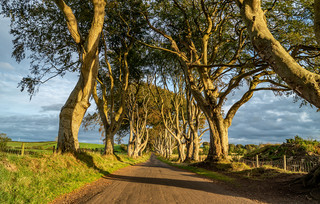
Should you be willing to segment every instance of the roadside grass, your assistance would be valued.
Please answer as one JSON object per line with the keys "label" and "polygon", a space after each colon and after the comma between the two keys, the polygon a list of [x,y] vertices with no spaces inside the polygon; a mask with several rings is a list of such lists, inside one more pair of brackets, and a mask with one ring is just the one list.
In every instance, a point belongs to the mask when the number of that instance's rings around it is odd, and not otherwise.
{"label": "roadside grass", "polygon": [[12,203],[16,204],[23,203],[47,203],[62,195],[70,192],[96,180],[107,174],[111,173],[118,169],[131,165],[143,162],[149,159],[150,155],[145,155],[135,160],[126,156],[125,154],[119,154],[116,156],[102,156],[98,153],[82,152],[74,155],[70,154],[44,154],[35,156],[27,155],[23,156],[11,154],[0,153],[0,203]]}
{"label": "roadside grass", "polygon": [[53,145],[56,145],[56,142],[54,141],[38,142],[23,142],[15,141],[11,141],[7,143],[7,146],[11,148],[21,148],[22,143],[26,144],[25,145],[25,148],[32,149],[33,147],[38,148],[36,147],[41,148],[39,147],[43,148],[41,149],[52,148]]}
{"label": "roadside grass", "polygon": [[103,144],[99,144],[85,143],[79,143],[80,148],[86,148],[91,149],[100,148],[98,149],[103,148],[106,146]]}
{"label": "roadside grass", "polygon": [[235,183],[238,178],[243,178],[251,180],[259,180],[261,181],[270,179],[274,179],[283,177],[298,176],[306,173],[286,171],[282,169],[266,165],[262,166],[258,168],[252,168],[243,163],[239,162],[231,162],[209,163],[202,162],[198,163],[180,163],[174,162],[175,157],[173,155],[173,160],[168,160],[162,157],[158,156],[157,158],[163,162],[175,167],[182,169],[188,170],[195,173],[215,180],[227,182],[231,183]]}
{"label": "roadside grass", "polygon": [[233,175],[235,175],[239,177],[246,178],[252,180],[258,180],[262,181],[264,180],[275,179],[279,177],[299,176],[304,175],[307,173],[297,172],[285,171],[285,170],[267,165],[265,165],[257,168],[251,168],[239,171],[237,171],[233,172]]}
{"label": "roadside grass", "polygon": [[193,172],[199,175],[210,178],[215,180],[227,182],[233,182],[234,180],[234,179],[230,177],[220,173],[212,171],[206,169],[188,165],[189,164],[183,163],[174,163],[163,158],[158,156],[157,158],[161,161],[175,167]]}

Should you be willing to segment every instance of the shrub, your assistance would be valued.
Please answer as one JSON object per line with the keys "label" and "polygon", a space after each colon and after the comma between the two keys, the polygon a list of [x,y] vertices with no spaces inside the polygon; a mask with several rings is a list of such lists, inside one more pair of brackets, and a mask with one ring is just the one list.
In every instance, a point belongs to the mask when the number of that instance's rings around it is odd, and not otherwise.
{"label": "shrub", "polygon": [[202,154],[204,155],[208,155],[210,146],[210,143],[208,142],[203,142],[202,147],[203,145],[203,149]]}
{"label": "shrub", "polygon": [[5,151],[7,148],[7,142],[12,141],[5,133],[0,133],[0,151]]}
{"label": "shrub", "polygon": [[122,144],[121,143],[120,148],[125,152],[127,152],[128,147],[126,146],[128,145]]}

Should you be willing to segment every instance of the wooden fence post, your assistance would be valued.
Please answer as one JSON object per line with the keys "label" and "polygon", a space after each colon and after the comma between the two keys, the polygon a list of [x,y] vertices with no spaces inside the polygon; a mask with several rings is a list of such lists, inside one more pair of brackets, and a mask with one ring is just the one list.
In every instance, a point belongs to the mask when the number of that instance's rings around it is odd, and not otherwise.
{"label": "wooden fence post", "polygon": [[258,169],[259,165],[259,157],[260,156],[256,155],[256,166]]}
{"label": "wooden fence post", "polygon": [[25,145],[26,144],[22,143],[21,150],[21,156],[24,156],[24,153]]}
{"label": "wooden fence post", "polygon": [[53,155],[55,152],[55,145],[53,145]]}
{"label": "wooden fence post", "polygon": [[287,167],[286,160],[286,155],[283,156],[284,163],[283,167],[286,172],[287,168],[286,165]]}

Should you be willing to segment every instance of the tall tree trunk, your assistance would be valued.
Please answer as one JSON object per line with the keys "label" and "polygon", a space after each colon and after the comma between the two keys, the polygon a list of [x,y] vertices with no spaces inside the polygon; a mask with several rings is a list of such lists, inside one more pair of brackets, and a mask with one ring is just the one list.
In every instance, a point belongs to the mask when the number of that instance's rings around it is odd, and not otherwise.
{"label": "tall tree trunk", "polygon": [[185,144],[184,144],[180,141],[176,141],[178,142],[177,146],[178,154],[178,162],[184,162],[185,158]]}
{"label": "tall tree trunk", "polygon": [[228,130],[226,126],[223,121],[217,121],[217,118],[213,119],[214,118],[207,118],[208,123],[210,128],[210,146],[208,155],[206,160],[209,161],[217,161],[226,160],[228,157]]}
{"label": "tall tree trunk", "polygon": [[[271,65],[273,69],[295,92],[302,97],[320,109],[320,75],[310,72],[299,65],[294,59],[281,45],[272,35],[267,26],[266,18],[262,9],[260,0],[237,0],[241,13],[241,15],[245,23],[254,47],[260,56]],[[318,4],[315,7],[320,5]],[[318,1],[314,2],[318,3]]]}
{"label": "tall tree trunk", "polygon": [[113,132],[110,131],[106,131],[105,140],[105,146],[104,155],[110,155],[114,154],[114,136]]}
{"label": "tall tree trunk", "polygon": [[129,157],[132,157],[133,153],[133,144],[134,146],[133,137],[133,123],[132,125],[133,121],[131,120],[129,121],[130,127],[130,133],[129,137],[128,146],[127,152]]}
{"label": "tall tree trunk", "polygon": [[134,149],[132,157],[135,158],[137,158],[139,156],[139,152],[141,147],[141,138],[140,137],[136,137],[135,140],[134,145]]}
{"label": "tall tree trunk", "polygon": [[58,138],[58,143],[57,147],[58,151],[62,153],[67,152],[76,152],[79,148],[78,133],[82,120],[87,109],[90,105],[89,102],[89,98],[91,91],[92,86],[92,82],[96,74],[92,72],[98,70],[94,67],[89,74],[85,74],[86,78],[83,74],[81,74],[78,82],[65,104],[62,108],[60,114]]}
{"label": "tall tree trunk", "polygon": [[[84,48],[84,53],[82,57],[83,62],[80,69],[80,76],[76,85],[65,104],[62,108],[60,114],[58,138],[58,143],[57,148],[59,152],[76,152],[79,148],[78,137],[78,133],[82,120],[87,109],[90,105],[89,101],[94,85],[98,70],[99,65],[98,46],[103,25],[105,12],[104,12],[106,4],[104,0],[94,0],[92,1],[94,8],[94,15],[92,23]],[[56,3],[60,10],[64,13],[68,26],[70,32],[76,43],[80,43],[80,36],[77,29],[77,22],[70,8],[61,0],[55,0]]]}
{"label": "tall tree trunk", "polygon": [[[276,73],[300,96],[319,108],[320,108],[320,75],[310,72],[299,65],[272,35],[268,28],[264,14],[261,8],[260,0],[236,0],[241,10],[241,14],[247,26],[250,37],[255,48],[261,57],[271,65]],[[308,174],[303,177],[299,180],[306,186],[312,187],[320,184],[320,166],[317,166]],[[315,34],[318,45],[320,45],[320,0],[314,0],[314,9],[315,13],[314,26]]]}
{"label": "tall tree trunk", "polygon": [[[173,148],[172,145],[172,138],[173,137],[169,136],[169,158],[171,158],[172,154],[173,149],[172,151]],[[165,130],[167,135],[168,135],[167,130]]]}
{"label": "tall tree trunk", "polygon": [[193,137],[191,134],[190,139],[191,140],[187,141],[186,146],[187,150],[186,159],[187,161],[191,161],[192,159],[194,146]]}
{"label": "tall tree trunk", "polygon": [[192,159],[194,161],[199,161],[199,152],[200,148],[199,137],[197,132],[195,132],[192,134],[193,140],[193,144]]}

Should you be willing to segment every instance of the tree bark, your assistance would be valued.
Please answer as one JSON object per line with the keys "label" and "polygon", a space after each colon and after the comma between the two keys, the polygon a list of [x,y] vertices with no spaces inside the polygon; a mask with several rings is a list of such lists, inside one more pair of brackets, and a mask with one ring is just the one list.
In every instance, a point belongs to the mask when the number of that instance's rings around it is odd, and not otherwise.
{"label": "tree bark", "polygon": [[104,155],[110,155],[114,154],[114,134],[112,132],[106,131],[105,142],[105,146]]}
{"label": "tree bark", "polygon": [[223,118],[221,122],[222,115],[220,119],[220,117],[207,117],[208,125],[209,123],[210,133],[210,146],[208,155],[206,160],[209,161],[219,161],[226,160],[228,157],[228,128],[224,123]]}
{"label": "tree bark", "polygon": [[[267,26],[266,19],[263,11],[261,8],[260,0],[237,0],[238,6],[240,7],[241,15],[247,27],[252,43],[254,47],[262,58],[271,65],[273,69],[295,92],[300,96],[319,108],[320,108],[320,75],[311,72],[300,66],[272,35]],[[315,3],[315,7],[320,5]]]}
{"label": "tree bark", "polygon": [[129,121],[130,127],[130,132],[128,144],[128,148],[127,152],[129,157],[132,157],[133,153],[133,144],[134,146],[133,137],[133,120],[131,120]]}
{"label": "tree bark", "polygon": [[141,146],[141,138],[140,137],[136,137],[134,144],[134,149],[132,157],[135,158],[137,158],[139,155],[140,150]]}
{"label": "tree bark", "polygon": [[178,160],[176,161],[180,162],[184,162],[185,158],[185,144],[181,143],[183,142],[177,141],[178,142],[177,146],[178,154]]}
{"label": "tree bark", "polygon": [[199,154],[200,146],[198,134],[197,132],[193,132],[192,136],[193,138],[193,144],[192,159],[194,161],[199,161]]}
{"label": "tree bark", "polygon": [[192,159],[193,154],[194,150],[194,143],[193,138],[194,138],[191,132],[190,138],[187,142],[186,140],[186,146],[187,150],[186,159],[187,161],[191,161]]}
{"label": "tree bark", "polygon": [[[84,52],[82,56],[83,62],[80,69],[80,76],[76,85],[65,104],[62,108],[60,114],[58,138],[58,143],[57,148],[60,153],[68,152],[76,152],[79,148],[78,137],[78,133],[82,120],[87,109],[90,105],[89,101],[94,85],[98,70],[99,65],[98,46],[103,25],[105,12],[105,6],[106,4],[104,0],[93,0],[94,10],[94,15],[92,23],[84,48]],[[68,27],[71,34],[75,41],[78,42],[77,36],[74,32],[78,32],[77,27],[72,29],[72,26],[76,25],[75,19],[67,20],[74,16],[70,8],[64,4],[62,0],[56,2],[57,5],[64,14],[66,18],[67,22],[72,22],[73,24],[68,23]]]}

